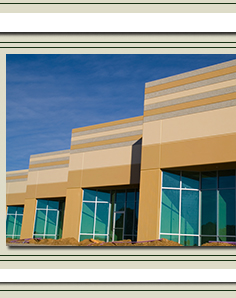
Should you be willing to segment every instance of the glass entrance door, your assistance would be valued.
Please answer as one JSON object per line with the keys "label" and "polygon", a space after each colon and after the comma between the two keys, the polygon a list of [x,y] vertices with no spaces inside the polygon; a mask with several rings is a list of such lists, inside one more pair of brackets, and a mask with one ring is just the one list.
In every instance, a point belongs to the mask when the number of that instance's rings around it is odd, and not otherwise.
{"label": "glass entrance door", "polygon": [[114,212],[113,229],[113,234],[112,241],[118,241],[124,239],[124,226],[125,212],[123,211],[117,211],[119,212]]}

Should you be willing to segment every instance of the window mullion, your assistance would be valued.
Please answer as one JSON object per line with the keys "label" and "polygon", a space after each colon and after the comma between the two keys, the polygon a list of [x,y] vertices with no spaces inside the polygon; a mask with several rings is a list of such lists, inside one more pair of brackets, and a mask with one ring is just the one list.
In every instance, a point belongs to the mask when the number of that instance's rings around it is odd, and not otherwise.
{"label": "window mullion", "polygon": [[95,202],[95,206],[94,215],[94,219],[93,234],[93,239],[95,239],[95,230],[96,220],[97,206],[97,195],[96,193]]}
{"label": "window mullion", "polygon": [[48,209],[48,205],[47,203],[46,210],[45,220],[44,231],[44,238],[45,240],[46,231],[47,221]]}
{"label": "window mullion", "polygon": [[182,197],[182,171],[180,171],[180,187],[179,202],[179,230],[178,241],[180,244],[180,240],[181,226],[181,205],[182,201],[181,203]]}
{"label": "window mullion", "polygon": [[12,234],[13,238],[11,239],[14,239],[15,233],[16,217],[17,215],[17,209],[15,212],[14,224],[13,227],[13,236]]}
{"label": "window mullion", "polygon": [[201,244],[201,215],[202,201],[201,186],[201,171],[199,174],[199,215],[198,213],[199,217],[199,221],[198,234],[198,246],[202,245]]}

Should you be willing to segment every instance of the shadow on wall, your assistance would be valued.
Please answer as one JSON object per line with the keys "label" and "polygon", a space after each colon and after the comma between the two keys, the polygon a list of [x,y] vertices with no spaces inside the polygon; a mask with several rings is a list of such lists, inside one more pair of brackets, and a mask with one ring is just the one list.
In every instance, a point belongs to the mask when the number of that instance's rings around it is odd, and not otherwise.
{"label": "shadow on wall", "polygon": [[140,176],[141,158],[142,138],[141,137],[139,140],[135,142],[132,146],[131,161],[130,181],[130,184],[139,184],[140,180]]}

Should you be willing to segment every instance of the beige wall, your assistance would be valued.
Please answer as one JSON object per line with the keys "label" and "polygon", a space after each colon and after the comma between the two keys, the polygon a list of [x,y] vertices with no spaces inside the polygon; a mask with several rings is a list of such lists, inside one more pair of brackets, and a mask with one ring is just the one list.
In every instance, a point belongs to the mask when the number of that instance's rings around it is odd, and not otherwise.
{"label": "beige wall", "polygon": [[27,185],[43,184],[54,183],[67,182],[68,176],[68,168],[58,168],[60,169],[54,168],[56,169],[51,169],[35,171],[29,171]]}
{"label": "beige wall", "polygon": [[25,193],[27,184],[27,180],[25,181],[21,181],[7,182],[7,186],[6,191],[7,189],[7,194],[21,193]]}

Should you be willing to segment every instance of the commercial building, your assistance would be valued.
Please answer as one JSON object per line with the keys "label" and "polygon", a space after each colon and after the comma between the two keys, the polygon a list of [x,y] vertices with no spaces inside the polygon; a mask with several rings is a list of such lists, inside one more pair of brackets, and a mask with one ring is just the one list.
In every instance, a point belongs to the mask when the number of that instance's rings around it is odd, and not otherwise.
{"label": "commercial building", "polygon": [[107,241],[124,239],[147,240],[166,238],[188,246],[200,245],[210,240],[236,241],[236,207],[236,78],[236,60],[219,64],[147,83],[145,89],[144,112],[143,116],[79,128],[72,129],[71,146],[69,150],[59,151],[30,156],[29,170],[7,172],[7,237],[16,238],[58,238],[73,237],[79,240],[93,238]]}

